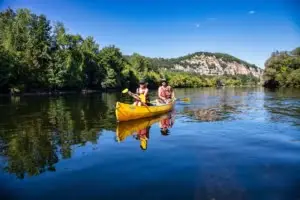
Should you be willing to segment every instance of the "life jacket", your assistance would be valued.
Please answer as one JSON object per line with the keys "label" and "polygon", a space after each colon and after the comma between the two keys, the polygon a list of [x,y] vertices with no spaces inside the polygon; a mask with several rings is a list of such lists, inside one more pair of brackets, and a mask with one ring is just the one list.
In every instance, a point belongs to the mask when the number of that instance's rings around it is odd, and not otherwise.
{"label": "life jacket", "polygon": [[169,86],[165,87],[161,86],[160,95],[161,96],[168,99],[171,99],[172,95],[171,87]]}
{"label": "life jacket", "polygon": [[[146,89],[144,89],[138,88],[137,90],[137,94],[140,95],[145,94]],[[145,97],[146,101],[145,103],[151,102],[150,101],[149,95],[148,95]]]}

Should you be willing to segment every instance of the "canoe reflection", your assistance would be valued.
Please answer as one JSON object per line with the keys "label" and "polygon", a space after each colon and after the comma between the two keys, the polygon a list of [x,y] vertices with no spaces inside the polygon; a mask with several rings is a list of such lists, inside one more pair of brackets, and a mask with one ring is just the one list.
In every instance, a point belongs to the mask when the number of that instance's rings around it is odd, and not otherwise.
{"label": "canoe reflection", "polygon": [[149,132],[152,125],[159,122],[160,130],[161,130],[161,134],[165,136],[169,135],[169,128],[173,127],[174,121],[174,114],[170,113],[150,118],[147,118],[135,120],[124,122],[119,122],[117,126],[116,135],[116,140],[119,142],[124,141],[127,137],[132,135],[135,139],[140,141],[140,148],[143,150],[147,150],[148,145],[148,141],[150,137],[150,136]]}

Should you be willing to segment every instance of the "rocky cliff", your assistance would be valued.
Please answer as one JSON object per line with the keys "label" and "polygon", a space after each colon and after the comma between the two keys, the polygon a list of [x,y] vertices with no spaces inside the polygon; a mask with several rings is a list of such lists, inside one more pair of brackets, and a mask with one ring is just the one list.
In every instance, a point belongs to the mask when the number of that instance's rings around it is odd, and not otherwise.
{"label": "rocky cliff", "polygon": [[203,75],[250,75],[254,76],[258,78],[262,77],[263,71],[263,70],[255,66],[249,66],[249,64],[242,63],[234,60],[230,61],[227,61],[221,58],[217,58],[215,55],[209,56],[203,54],[199,55],[194,55],[193,57],[183,60],[173,65],[175,70],[197,73]]}
{"label": "rocky cliff", "polygon": [[233,56],[226,54],[221,53],[199,52],[191,54],[181,57],[168,59],[160,58],[150,58],[152,65],[156,67],[161,69],[181,71],[190,72],[196,73],[200,75],[206,75],[210,76],[217,75],[251,75],[258,78],[262,78],[263,73],[263,69],[260,68],[255,65],[248,63]]}

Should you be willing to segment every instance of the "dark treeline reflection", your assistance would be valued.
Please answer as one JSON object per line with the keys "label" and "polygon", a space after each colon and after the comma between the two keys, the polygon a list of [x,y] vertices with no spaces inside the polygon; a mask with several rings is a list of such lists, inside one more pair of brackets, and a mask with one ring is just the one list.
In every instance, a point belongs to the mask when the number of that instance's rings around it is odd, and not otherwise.
{"label": "dark treeline reflection", "polygon": [[83,145],[87,142],[97,143],[96,142],[103,129],[112,130],[116,130],[116,122],[114,112],[114,106],[117,98],[116,94],[103,94],[101,95],[92,95],[83,97],[79,96],[69,96],[52,98],[38,97],[14,97],[11,99],[1,99],[1,103],[0,134],[0,151],[6,162],[5,171],[14,174],[19,178],[23,178],[27,175],[31,176],[39,174],[48,170],[55,171],[54,165],[61,159],[71,158],[72,154],[72,146],[76,145]]}

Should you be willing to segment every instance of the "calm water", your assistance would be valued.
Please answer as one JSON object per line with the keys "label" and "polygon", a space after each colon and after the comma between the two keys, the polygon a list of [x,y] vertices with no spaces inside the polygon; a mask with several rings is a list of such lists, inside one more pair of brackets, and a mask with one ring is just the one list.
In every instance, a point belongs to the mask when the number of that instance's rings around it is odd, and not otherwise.
{"label": "calm water", "polygon": [[113,113],[116,100],[130,101],[130,99],[115,93],[96,94],[84,96],[68,96],[51,98],[45,97],[0,97],[0,185],[1,199],[7,198],[14,199],[162,199],[256,199],[300,199],[300,90],[267,91],[261,88],[232,88],[214,89],[188,89],[176,90],[178,97],[191,97],[191,103],[178,102],[173,112],[160,117],[117,124]]}

